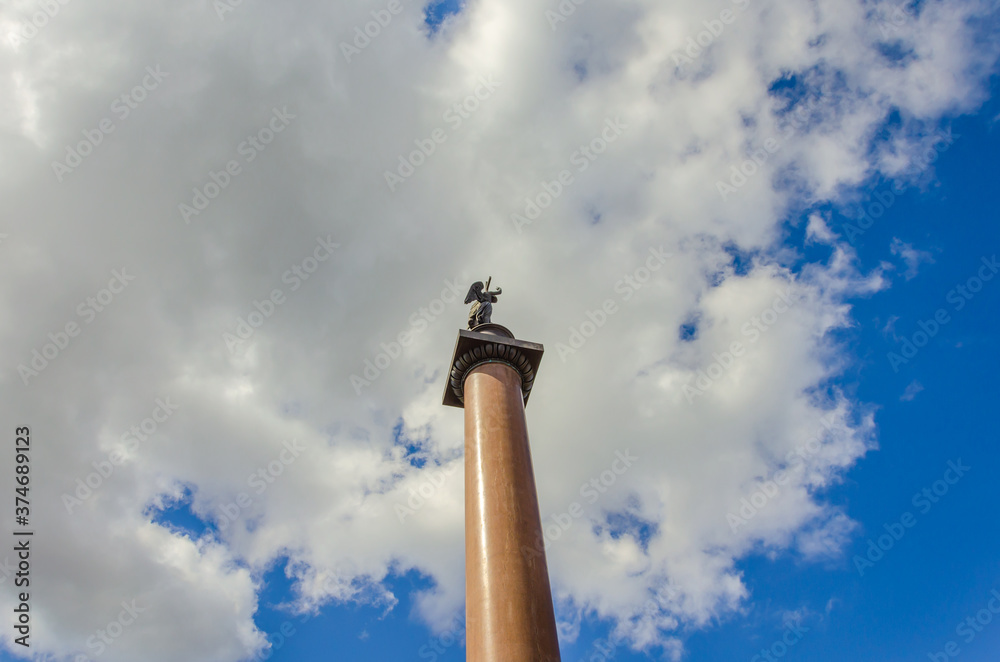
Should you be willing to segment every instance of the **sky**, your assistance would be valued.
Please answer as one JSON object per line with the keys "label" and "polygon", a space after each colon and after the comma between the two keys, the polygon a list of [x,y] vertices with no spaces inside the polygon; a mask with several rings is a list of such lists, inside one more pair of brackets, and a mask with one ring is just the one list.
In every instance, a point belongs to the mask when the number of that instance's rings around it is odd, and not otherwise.
{"label": "sky", "polygon": [[[385,2],[281,4],[259,0],[6,0],[0,3],[0,409],[10,459],[1,462],[0,661],[463,660],[464,650],[463,420],[440,400],[470,283],[488,278],[503,290],[492,319],[546,349],[526,412],[562,657],[565,662],[765,660],[992,661],[1000,648],[1000,544],[995,503],[998,303],[1000,291],[995,195],[1000,167],[1000,89],[997,3],[715,0]],[[27,585],[17,586],[18,544],[31,535]],[[28,475],[28,525],[15,522],[20,475]],[[14,626],[21,602],[29,604],[28,648]]]}

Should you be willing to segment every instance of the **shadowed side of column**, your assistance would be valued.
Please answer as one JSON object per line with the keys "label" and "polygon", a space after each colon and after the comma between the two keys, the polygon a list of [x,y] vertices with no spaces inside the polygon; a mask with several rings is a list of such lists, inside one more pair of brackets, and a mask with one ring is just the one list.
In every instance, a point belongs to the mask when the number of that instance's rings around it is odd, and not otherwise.
{"label": "shadowed side of column", "polygon": [[486,363],[473,368],[465,380],[465,434],[466,608],[467,662],[559,662],[559,649],[546,561],[541,543],[542,533],[525,418],[521,377],[515,369],[503,363]]}

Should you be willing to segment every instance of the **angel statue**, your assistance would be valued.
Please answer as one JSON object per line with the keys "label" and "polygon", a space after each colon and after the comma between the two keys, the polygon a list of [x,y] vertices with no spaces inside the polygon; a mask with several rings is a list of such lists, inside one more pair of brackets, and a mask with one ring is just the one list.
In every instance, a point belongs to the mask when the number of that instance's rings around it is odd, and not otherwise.
{"label": "angel statue", "polygon": [[499,286],[496,291],[491,292],[488,288],[491,281],[491,276],[484,287],[483,281],[478,281],[472,284],[465,300],[466,304],[474,302],[470,311],[468,325],[470,330],[479,325],[491,323],[492,304],[497,302],[497,297],[503,292]]}

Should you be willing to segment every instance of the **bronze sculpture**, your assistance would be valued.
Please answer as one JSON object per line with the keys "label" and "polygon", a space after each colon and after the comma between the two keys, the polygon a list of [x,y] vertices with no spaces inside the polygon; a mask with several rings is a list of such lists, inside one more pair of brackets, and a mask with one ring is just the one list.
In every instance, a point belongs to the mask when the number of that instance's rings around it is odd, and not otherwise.
{"label": "bronze sculpture", "polygon": [[491,292],[488,288],[491,281],[491,276],[484,285],[482,281],[478,281],[472,284],[465,300],[466,304],[473,303],[469,316],[468,328],[473,329],[480,324],[487,324],[491,322],[492,304],[497,302],[497,297],[502,293],[502,289],[498,287],[496,291]]}

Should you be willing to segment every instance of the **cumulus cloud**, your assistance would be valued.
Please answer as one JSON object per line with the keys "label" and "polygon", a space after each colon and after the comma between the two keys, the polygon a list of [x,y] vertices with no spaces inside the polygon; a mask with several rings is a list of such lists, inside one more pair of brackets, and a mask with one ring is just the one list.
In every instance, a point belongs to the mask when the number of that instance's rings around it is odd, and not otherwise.
{"label": "cumulus cloud", "polygon": [[[431,35],[413,2],[365,39],[371,8],[323,3],[227,3],[228,12],[207,1],[67,3],[32,31],[34,2],[8,2],[0,19],[0,185],[6,205],[0,285],[3,419],[32,427],[36,527],[49,541],[36,558],[37,649],[55,655],[96,654],[87,637],[117,617],[125,600],[147,608],[102,655],[103,660],[240,660],[266,644],[253,622],[264,572],[285,559],[301,611],[339,600],[395,606],[386,578],[413,568],[434,579],[434,587],[415,597],[419,615],[433,628],[446,628],[463,602],[462,413],[440,406],[446,363],[466,311],[453,292],[489,275],[505,290],[493,318],[548,349],[527,411],[543,521],[579,501],[584,515],[549,541],[549,564],[560,622],[601,617],[633,648],[681,656],[683,627],[704,627],[752,599],[735,563],[746,555],[790,550],[810,560],[834,556],[853,530],[850,515],[825,502],[822,493],[876,445],[872,411],[834,386],[851,357],[831,332],[853,325],[849,300],[887,287],[883,271],[865,273],[818,219],[807,235],[830,246],[828,258],[806,265],[787,231],[811,205],[837,201],[873,178],[903,171],[933,143],[928,128],[981,104],[997,55],[989,2],[930,2],[896,16],[890,3],[756,2],[586,4],[556,22],[536,2],[475,0]],[[737,528],[727,518],[779,471],[788,480]],[[165,525],[157,512],[183,507],[212,526],[201,536]],[[611,486],[599,482],[619,451],[640,458]],[[570,339],[609,300],[616,311],[581,344]],[[165,397],[178,407],[150,433],[142,424]],[[13,588],[0,585],[0,607],[13,605]]]}

